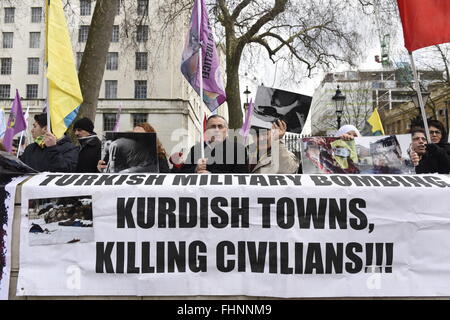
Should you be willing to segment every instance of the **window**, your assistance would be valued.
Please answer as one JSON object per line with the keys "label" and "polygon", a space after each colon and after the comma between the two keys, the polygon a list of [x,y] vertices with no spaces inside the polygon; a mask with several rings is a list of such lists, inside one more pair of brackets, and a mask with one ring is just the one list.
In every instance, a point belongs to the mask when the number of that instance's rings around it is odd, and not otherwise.
{"label": "window", "polygon": [[38,85],[36,84],[27,84],[26,87],[26,98],[29,99],[37,99],[38,97]]}
{"label": "window", "polygon": [[148,9],[149,1],[147,0],[138,0],[137,7],[137,11],[138,15],[148,15]]}
{"label": "window", "polygon": [[112,131],[115,125],[116,121],[116,114],[114,113],[104,113],[103,116],[103,131]]}
{"label": "window", "polygon": [[133,120],[133,128],[137,126],[137,124],[145,122],[147,122],[148,114],[142,114],[138,113],[136,114],[132,114]]}
{"label": "window", "polygon": [[105,80],[105,98],[108,99],[116,99],[117,97],[117,91],[118,81],[116,80]]}
{"label": "window", "polygon": [[117,0],[116,15],[119,15],[120,13],[120,9],[122,2],[122,0]]}
{"label": "window", "polygon": [[147,70],[147,52],[136,52],[136,70]]}
{"label": "window", "polygon": [[80,15],[83,16],[87,16],[91,15],[91,1],[89,0],[80,0]]}
{"label": "window", "polygon": [[10,97],[10,85],[8,84],[0,84],[0,99],[9,99]]}
{"label": "window", "polygon": [[0,74],[3,75],[9,75],[11,74],[12,64],[12,58],[1,58],[0,61]]}
{"label": "window", "polygon": [[113,27],[112,34],[111,42],[119,42],[119,27],[118,25],[114,25]]}
{"label": "window", "polygon": [[107,56],[106,69],[109,70],[118,70],[118,53],[116,52],[109,52]]}
{"label": "window", "polygon": [[40,7],[32,7],[31,20],[32,23],[41,23],[42,21],[42,8]]}
{"label": "window", "polygon": [[15,8],[13,7],[8,7],[4,8],[4,23],[14,23]]}
{"label": "window", "polygon": [[135,99],[146,99],[147,97],[147,81],[145,80],[136,80],[135,83]]}
{"label": "window", "polygon": [[89,25],[81,25],[79,29],[79,33],[78,42],[83,43],[87,41],[89,30]]}
{"label": "window", "polygon": [[40,32],[30,32],[29,47],[30,48],[39,48],[40,46]]}
{"label": "window", "polygon": [[137,27],[137,42],[146,42],[148,39],[148,26],[146,25],[140,25],[138,26]]}
{"label": "window", "polygon": [[77,69],[78,71],[81,64],[83,53],[84,52],[77,52],[76,55],[77,63],[76,61],[77,65]]}
{"label": "window", "polygon": [[39,73],[39,58],[28,58],[28,74],[31,75],[38,75]]}
{"label": "window", "polygon": [[13,32],[3,32],[3,48],[13,48]]}

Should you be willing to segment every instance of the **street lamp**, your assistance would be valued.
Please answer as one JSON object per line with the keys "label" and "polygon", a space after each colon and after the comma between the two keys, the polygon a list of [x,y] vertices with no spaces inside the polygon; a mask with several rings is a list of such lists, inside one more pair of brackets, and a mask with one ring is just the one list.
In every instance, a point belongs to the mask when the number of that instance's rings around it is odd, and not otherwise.
{"label": "street lamp", "polygon": [[251,93],[252,92],[248,90],[248,86],[246,86],[246,90],[243,92],[246,96],[246,103],[244,105],[244,109],[246,109],[248,107],[249,103],[249,102],[248,98]]}
{"label": "street lamp", "polygon": [[335,94],[332,98],[333,102],[334,100],[335,102],[337,121],[337,127],[338,131],[341,126],[341,119],[344,108],[344,104],[346,99],[346,96],[342,94],[341,89],[340,91],[339,86],[337,86],[337,89]]}

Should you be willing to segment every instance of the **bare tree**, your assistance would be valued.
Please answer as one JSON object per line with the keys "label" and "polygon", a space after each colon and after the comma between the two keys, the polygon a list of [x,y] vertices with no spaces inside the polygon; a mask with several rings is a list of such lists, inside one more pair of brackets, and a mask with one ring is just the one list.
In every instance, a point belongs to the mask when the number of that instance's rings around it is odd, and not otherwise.
{"label": "bare tree", "polygon": [[[242,125],[242,112],[240,99],[239,70],[245,49],[255,45],[264,48],[269,58],[274,62],[280,59],[284,59],[290,63],[293,70],[300,63],[305,67],[309,76],[316,67],[331,67],[333,62],[340,61],[352,63],[357,54],[357,47],[358,35],[350,25],[345,21],[348,17],[345,13],[352,1],[323,0],[319,1],[301,0],[283,0],[267,1],[245,0],[238,1],[232,0],[219,0],[209,5],[211,16],[214,21],[219,39],[224,38],[225,42],[226,66],[226,88],[230,127],[237,128]],[[176,17],[191,9],[192,0],[173,0],[160,6],[160,12],[166,16],[165,22],[170,23]]]}
{"label": "bare tree", "polygon": [[87,117],[94,121],[95,119],[97,104],[101,85],[105,68],[106,60],[114,23],[114,18],[117,10],[118,0],[97,0],[94,11],[91,24],[89,30],[87,41],[80,66],[79,73],[79,81],[83,97],[83,101],[77,118],[83,117]]}

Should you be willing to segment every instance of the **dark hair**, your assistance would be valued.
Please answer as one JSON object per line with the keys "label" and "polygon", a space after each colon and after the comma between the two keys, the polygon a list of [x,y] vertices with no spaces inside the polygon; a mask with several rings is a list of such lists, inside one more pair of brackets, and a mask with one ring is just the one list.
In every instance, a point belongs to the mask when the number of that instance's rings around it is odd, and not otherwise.
{"label": "dark hair", "polygon": [[47,126],[47,114],[45,113],[41,113],[43,114],[38,114],[34,116],[34,120],[38,123],[40,127],[43,127]]}
{"label": "dark hair", "polygon": [[207,118],[207,122],[210,122],[208,121],[215,118],[219,118],[223,120],[224,120],[226,126],[228,129],[228,123],[226,119],[224,117],[217,114],[214,114],[212,115]]}
{"label": "dark hair", "polygon": [[419,127],[416,127],[411,130],[411,134],[413,137],[415,133],[420,132],[424,134],[425,135],[426,135],[425,130],[423,128]]}
{"label": "dark hair", "polygon": [[441,140],[438,142],[441,143],[446,143],[448,139],[447,134],[447,133],[444,126],[440,121],[436,120],[432,120],[428,121],[428,127],[432,126],[440,130],[442,135]]}

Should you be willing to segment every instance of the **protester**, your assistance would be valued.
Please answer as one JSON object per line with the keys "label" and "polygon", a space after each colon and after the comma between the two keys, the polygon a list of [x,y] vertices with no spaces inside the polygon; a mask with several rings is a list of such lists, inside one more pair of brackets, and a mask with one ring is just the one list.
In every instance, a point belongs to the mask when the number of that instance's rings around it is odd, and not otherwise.
{"label": "protester", "polygon": [[[17,151],[18,153],[19,149],[20,138],[17,138],[13,140],[12,144],[11,153],[15,156],[17,156]],[[20,149],[20,153],[19,156],[22,155],[26,146],[26,139],[27,138],[23,137],[21,143]]]}
{"label": "protester", "polygon": [[439,147],[443,148],[449,157],[450,159],[450,145],[448,142],[448,136],[444,126],[440,121],[436,120],[429,120],[428,123],[429,131],[431,139],[431,142],[438,145]]}
{"label": "protester", "polygon": [[42,172],[46,171],[53,172],[74,172],[77,166],[79,148],[73,144],[67,136],[63,136],[61,139],[57,140],[56,136],[47,130],[47,115],[45,114],[39,114],[34,116],[35,121],[31,130],[32,135],[34,142],[26,147],[24,152],[20,158],[25,164],[38,171]]}
{"label": "protester", "polygon": [[251,131],[253,135],[254,144],[250,146],[251,150],[252,150],[250,158],[250,173],[275,174],[293,174],[298,172],[299,166],[299,161],[295,155],[287,149],[282,139],[286,132],[287,126],[285,122],[281,120],[278,120],[272,124],[272,129],[253,127]]}
{"label": "protester", "polygon": [[412,130],[412,149],[410,152],[411,159],[415,167],[416,173],[433,173],[448,174],[450,171],[450,161],[448,157],[443,149],[437,145],[432,143],[430,144],[427,143],[426,137],[424,129],[420,128],[416,128]]}
{"label": "protester", "polygon": [[76,171],[82,173],[93,173],[97,172],[97,164],[101,157],[101,142],[94,131],[94,124],[90,119],[85,117],[78,120],[74,123],[73,130],[76,137],[77,137],[81,147],[80,149]]}
{"label": "protester", "polygon": [[354,139],[356,137],[361,137],[361,135],[359,131],[355,126],[351,125],[343,125],[345,126],[340,127],[337,132],[335,136],[347,141],[350,140]]}
{"label": "protester", "polygon": [[[157,147],[158,165],[159,171],[157,172],[164,173],[170,173],[170,170],[167,158],[167,154],[159,139],[157,137]],[[133,128],[133,132],[139,133],[140,132],[145,133],[145,132],[149,133],[156,132],[154,128],[148,123],[144,122],[137,125]],[[107,163],[103,160],[99,160],[97,166],[97,170],[101,172],[107,168]],[[130,147],[132,146],[127,146]]]}
{"label": "protester", "polygon": [[247,151],[243,144],[235,140],[238,137],[228,137],[228,123],[221,115],[211,115],[207,120],[206,134],[209,140],[204,143],[205,158],[201,158],[201,145],[198,143],[192,147],[181,170],[186,173],[249,173]]}

